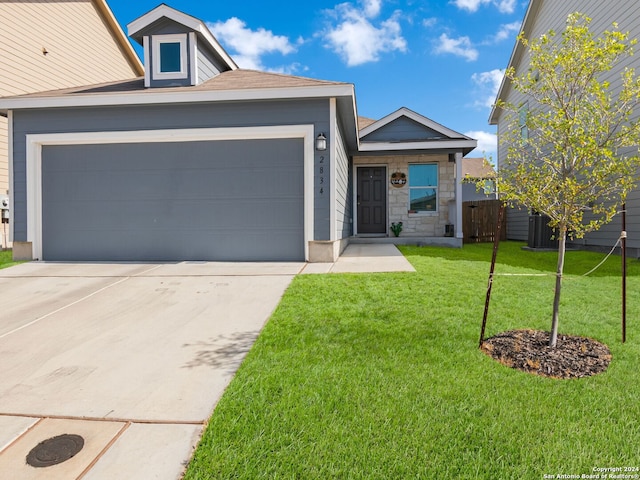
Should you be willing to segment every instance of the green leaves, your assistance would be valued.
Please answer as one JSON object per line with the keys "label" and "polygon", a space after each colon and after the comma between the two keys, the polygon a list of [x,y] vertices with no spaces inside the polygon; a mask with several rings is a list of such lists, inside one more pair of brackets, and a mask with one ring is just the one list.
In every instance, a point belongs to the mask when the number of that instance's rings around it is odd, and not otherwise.
{"label": "green leaves", "polygon": [[[611,220],[628,193],[637,183],[637,171],[639,166],[640,125],[631,118],[640,101],[640,81],[632,68],[624,68],[616,78],[613,73],[619,62],[633,54],[632,47],[636,42],[614,27],[596,37],[590,30],[591,19],[578,12],[568,16],[565,30],[559,36],[552,30],[538,38],[527,39],[522,33],[518,40],[528,49],[529,63],[527,70],[519,73],[511,66],[505,75],[524,101],[515,105],[499,100],[497,107],[505,111],[508,127],[499,140],[508,152],[500,167],[498,176],[500,195],[507,201],[525,206],[550,216],[553,225],[563,225],[578,238]],[[523,116],[523,105],[528,106]]]}

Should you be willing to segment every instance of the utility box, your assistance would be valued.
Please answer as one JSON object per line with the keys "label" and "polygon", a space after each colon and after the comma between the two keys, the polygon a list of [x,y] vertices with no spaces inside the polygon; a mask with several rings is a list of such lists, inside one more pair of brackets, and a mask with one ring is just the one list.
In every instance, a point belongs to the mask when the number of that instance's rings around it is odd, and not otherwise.
{"label": "utility box", "polygon": [[0,214],[1,222],[4,223],[9,223],[9,197],[5,195],[1,195],[3,196],[0,196]]}
{"label": "utility box", "polygon": [[544,215],[536,214],[529,215],[528,240],[528,248],[540,248],[557,249],[558,247],[557,231],[548,225],[550,218]]}
{"label": "utility box", "polygon": [[9,244],[7,232],[7,228],[9,221],[9,197],[6,195],[0,195],[0,214],[1,224],[2,228],[0,228],[0,248],[4,250],[5,249],[9,248]]}

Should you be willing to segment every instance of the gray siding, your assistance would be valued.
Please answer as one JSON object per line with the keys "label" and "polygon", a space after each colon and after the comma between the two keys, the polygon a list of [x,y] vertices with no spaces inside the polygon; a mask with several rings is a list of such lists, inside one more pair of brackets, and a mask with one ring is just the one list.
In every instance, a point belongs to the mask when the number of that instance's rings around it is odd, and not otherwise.
{"label": "gray siding", "polygon": [[214,57],[208,52],[200,48],[201,46],[201,42],[198,42],[197,58],[198,58],[197,64],[198,68],[198,76],[197,83],[201,83],[209,79],[214,77],[220,73],[220,68],[216,64]]}
{"label": "gray siding", "polygon": [[[313,124],[315,128],[315,135],[329,131],[329,100],[309,100],[305,101],[282,101],[247,103],[243,102],[235,103],[161,105],[67,109],[25,110],[15,111],[13,136],[14,144],[14,240],[27,241],[26,166],[26,150],[25,135],[31,133],[50,133],[149,130],[179,128],[202,128]],[[328,162],[327,152],[315,151],[314,196],[314,240],[330,240],[329,214],[330,202],[329,187],[330,183],[329,172],[325,171],[322,181],[319,172],[321,156]]]}
{"label": "gray siding", "polygon": [[527,209],[519,209],[511,208],[507,210],[507,240],[527,241],[528,239],[529,217]]}
{"label": "gray siding", "polygon": [[304,261],[304,234],[303,139],[273,139],[263,140],[52,146],[43,146],[42,190],[43,206],[43,259],[62,261],[168,261],[191,260],[240,261]]}
{"label": "gray siding", "polygon": [[364,142],[376,142],[425,141],[439,138],[443,138],[443,135],[422,125],[415,121],[404,116],[403,115],[390,123],[372,132],[361,139]]}
{"label": "gray siding", "polygon": [[351,167],[345,144],[340,131],[340,127],[337,124],[335,134],[336,162],[336,227],[336,238],[341,239],[351,236],[352,232],[352,222]]}
{"label": "gray siding", "polygon": [[[640,3],[635,0],[618,0],[610,3],[600,0],[538,0],[540,7],[534,22],[529,29],[531,38],[537,37],[551,29],[559,33],[563,30],[567,16],[573,12],[578,11],[592,18],[591,30],[595,32],[611,31],[613,22],[618,22],[620,31],[630,33],[630,38],[640,38]],[[636,190],[629,197],[627,203],[627,224],[628,235],[627,245],[631,248],[640,249],[640,191]],[[584,240],[578,240],[575,244],[593,247],[610,248],[614,245],[620,234],[620,221],[617,217],[610,225],[603,227],[600,231],[587,234]],[[640,58],[636,55],[618,64],[604,79],[610,81],[615,91],[620,84],[620,73],[627,67],[640,68]],[[508,87],[502,99],[517,104],[528,100]],[[515,222],[515,226],[511,225],[512,212],[510,212],[509,232],[513,231],[508,238],[527,239],[522,233],[521,222]],[[515,65],[519,74],[527,71],[528,59],[525,53],[524,58],[515,59]],[[505,115],[501,115],[498,124],[498,136],[502,135],[507,127]],[[506,154],[506,148],[499,142],[498,153],[499,165]],[[640,117],[640,112],[636,112],[634,116],[636,120]],[[517,219],[519,214],[514,214]]]}

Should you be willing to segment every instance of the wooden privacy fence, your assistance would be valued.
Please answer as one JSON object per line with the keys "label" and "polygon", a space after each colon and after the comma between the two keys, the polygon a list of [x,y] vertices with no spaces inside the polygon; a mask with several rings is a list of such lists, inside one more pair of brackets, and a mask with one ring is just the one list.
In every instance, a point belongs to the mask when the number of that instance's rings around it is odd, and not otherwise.
{"label": "wooden privacy fence", "polygon": [[[480,200],[474,201],[463,202],[462,222],[464,243],[474,243],[493,242],[495,239],[499,211],[501,200]],[[506,240],[506,218],[503,226],[500,240]]]}

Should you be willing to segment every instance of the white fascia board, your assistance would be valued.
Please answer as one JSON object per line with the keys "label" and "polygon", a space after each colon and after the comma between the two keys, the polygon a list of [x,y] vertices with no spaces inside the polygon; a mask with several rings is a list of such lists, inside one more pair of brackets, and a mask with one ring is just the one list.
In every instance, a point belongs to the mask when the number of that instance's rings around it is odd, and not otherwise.
{"label": "white fascia board", "polygon": [[352,95],[352,106],[354,118],[354,123],[356,143],[356,149],[359,150],[360,148],[360,137],[358,129],[358,122],[357,103],[355,93],[353,86],[351,87]]}
{"label": "white fascia board", "polygon": [[450,138],[468,138],[460,133],[450,129],[436,122],[405,107],[403,107],[361,130],[360,135],[360,139],[371,133],[403,116],[407,117],[426,127],[436,131]]}
{"label": "white fascia board", "polygon": [[329,99],[330,111],[329,144],[329,167],[330,189],[329,195],[330,199],[330,229],[329,240],[334,242],[337,238],[337,234],[336,230],[337,226],[337,218],[336,213],[337,208],[336,203],[336,188],[337,183],[336,174],[336,160],[338,144],[337,140],[338,135],[336,98],[334,98]]}
{"label": "white fascia board", "polygon": [[453,140],[445,140],[422,142],[400,142],[396,143],[384,142],[360,142],[359,152],[388,151],[419,150],[431,150],[454,149],[477,148],[477,140]]}
{"label": "white fascia board", "polygon": [[116,37],[116,40],[125,52],[125,55],[138,75],[144,75],[144,67],[141,61],[127,36],[105,0],[96,0],[94,3],[105,18],[112,30],[112,34]]}
{"label": "white fascia board", "polygon": [[81,132],[34,134],[26,134],[26,158],[27,224],[27,241],[32,242],[32,255],[34,259],[42,259],[43,244],[42,227],[42,147],[49,145],[74,145],[177,142],[260,139],[303,138],[304,172],[304,241],[305,261],[309,260],[309,242],[314,240],[314,181],[315,137],[314,124],[292,125],[244,127],[126,131]]}
{"label": "white fascia board", "polygon": [[220,44],[211,33],[209,29],[205,25],[201,23],[197,31],[203,36],[213,49],[225,62],[229,66],[231,70],[235,70],[239,68],[235,61],[231,58]]}
{"label": "white fascia board", "polygon": [[118,106],[160,104],[260,100],[268,100],[306,98],[318,98],[352,96],[354,95],[353,85],[323,85],[323,86],[284,88],[197,91],[163,92],[152,92],[93,95],[72,95],[53,97],[19,97],[0,99],[0,112],[11,110],[45,108],[105,106]]}
{"label": "white fascia board", "polygon": [[166,17],[184,25],[192,29],[197,30],[199,26],[202,22],[196,18],[174,9],[164,4],[162,4],[128,24],[127,27],[128,35],[132,36],[156,21],[164,17]]}

